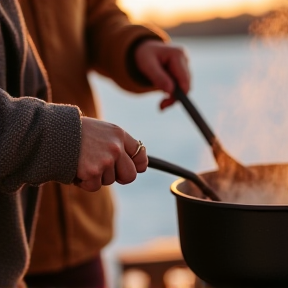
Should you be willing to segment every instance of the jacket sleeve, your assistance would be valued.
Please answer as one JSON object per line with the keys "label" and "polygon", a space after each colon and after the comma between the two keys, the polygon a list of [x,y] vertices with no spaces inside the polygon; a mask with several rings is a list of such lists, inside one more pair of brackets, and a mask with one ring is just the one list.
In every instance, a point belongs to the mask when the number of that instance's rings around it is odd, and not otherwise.
{"label": "jacket sleeve", "polygon": [[168,41],[169,37],[165,32],[155,27],[136,25],[131,24],[126,14],[118,8],[114,0],[87,0],[87,18],[86,37],[88,53],[88,60],[91,68],[108,77],[112,78],[118,85],[127,90],[134,92],[146,92],[154,89],[145,78],[141,79],[140,73],[131,73],[131,71],[135,71],[135,67],[130,67],[133,63],[133,52],[131,48],[134,44],[146,38],[157,39],[160,41]]}
{"label": "jacket sleeve", "polygon": [[77,170],[78,159],[80,147],[81,135],[81,127],[80,112],[78,108],[74,106],[50,104],[38,99],[30,97],[13,98],[0,88],[0,193],[10,193],[16,191],[24,184],[38,185],[50,181],[55,181],[67,184],[72,182]]}

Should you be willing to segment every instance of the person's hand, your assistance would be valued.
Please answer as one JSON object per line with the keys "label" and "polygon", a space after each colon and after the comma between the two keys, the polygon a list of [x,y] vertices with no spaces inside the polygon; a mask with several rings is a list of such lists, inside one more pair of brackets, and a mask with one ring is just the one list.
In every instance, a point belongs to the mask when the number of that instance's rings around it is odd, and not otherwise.
{"label": "person's hand", "polygon": [[175,102],[175,98],[173,97],[173,93],[176,81],[184,93],[188,94],[190,87],[190,74],[188,64],[188,58],[183,48],[164,43],[156,40],[146,40],[137,47],[135,51],[135,60],[138,68],[152,83],[157,88],[167,93],[168,97],[163,100],[160,104],[160,108],[163,109],[171,105]]}
{"label": "person's hand", "polygon": [[137,155],[131,159],[131,158],[139,146],[139,142],[130,136],[129,134],[119,127],[113,124],[86,117],[82,117],[82,122],[81,145],[76,180],[74,184],[88,191],[98,191],[102,185],[109,185],[116,181],[121,184],[127,184],[135,180],[137,174],[145,171],[148,164],[148,159],[146,154],[146,150],[143,146]]}

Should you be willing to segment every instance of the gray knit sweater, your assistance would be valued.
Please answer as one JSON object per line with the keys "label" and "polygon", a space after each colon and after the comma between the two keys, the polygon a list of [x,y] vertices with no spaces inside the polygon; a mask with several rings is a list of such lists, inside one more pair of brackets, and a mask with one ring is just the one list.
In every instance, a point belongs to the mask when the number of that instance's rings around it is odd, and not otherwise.
{"label": "gray knit sweater", "polygon": [[[16,287],[21,281],[29,262],[29,244],[30,232],[38,194],[35,188],[27,188],[27,183],[36,187],[47,181],[56,181],[66,184],[71,183],[76,173],[79,153],[81,129],[80,113],[77,107],[62,105],[49,104],[44,101],[49,97],[47,82],[39,60],[27,35],[20,9],[16,0],[0,0],[0,121],[0,287]],[[24,186],[26,193],[22,192]]]}

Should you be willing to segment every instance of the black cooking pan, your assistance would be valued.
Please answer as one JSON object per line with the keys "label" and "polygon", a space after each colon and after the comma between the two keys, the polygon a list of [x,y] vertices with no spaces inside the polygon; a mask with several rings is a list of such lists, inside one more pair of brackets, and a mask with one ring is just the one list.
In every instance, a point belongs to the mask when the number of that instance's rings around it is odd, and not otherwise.
{"label": "black cooking pan", "polygon": [[[215,189],[223,202],[207,201],[199,194],[199,189],[188,181],[182,179],[178,180],[171,185],[171,191],[176,197],[180,240],[182,252],[185,260],[190,269],[200,278],[214,287],[288,287],[288,182],[288,165],[268,165],[248,167],[261,176],[251,187],[247,186],[245,190],[246,183],[237,183],[234,187],[230,186],[231,191],[221,190],[223,179],[217,171],[201,174],[208,184]],[[259,204],[244,204],[249,201],[253,189],[258,193],[253,201]]]}
{"label": "black cooking pan", "polygon": [[[288,164],[281,164],[261,165],[245,167],[237,164],[237,170],[245,171],[231,180],[225,172],[229,169],[221,169],[199,175],[217,195],[222,202],[210,200],[201,192],[198,186],[187,180],[179,179],[172,184],[170,189],[176,197],[178,218],[179,233],[182,252],[186,263],[197,276],[214,287],[243,287],[247,288],[256,287],[288,287]],[[215,138],[214,134],[206,126],[206,130],[201,130],[207,140]],[[200,119],[200,125],[204,120],[198,112]],[[199,122],[193,119],[199,127]],[[213,140],[208,143],[213,146]]]}
{"label": "black cooking pan", "polygon": [[266,165],[250,166],[251,171],[257,176],[252,183],[248,181],[240,181],[232,183],[226,179],[222,172],[216,171],[205,173],[198,176],[192,172],[170,163],[154,157],[149,156],[149,167],[183,177],[190,180],[179,179],[171,185],[171,191],[176,196],[180,242],[183,256],[189,268],[200,278],[214,287],[243,287],[247,288],[256,287],[288,287],[288,165]]}

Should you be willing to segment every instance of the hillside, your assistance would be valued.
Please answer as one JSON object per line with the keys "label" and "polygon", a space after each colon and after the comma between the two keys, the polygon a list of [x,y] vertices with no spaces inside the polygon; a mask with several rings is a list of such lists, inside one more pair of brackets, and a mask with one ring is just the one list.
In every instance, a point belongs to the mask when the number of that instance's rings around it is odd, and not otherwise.
{"label": "hillside", "polygon": [[217,18],[201,22],[195,22],[183,23],[178,26],[166,29],[164,30],[171,36],[206,36],[237,35],[242,34],[244,35],[249,33],[249,27],[252,22],[260,18],[261,17],[256,17],[248,14],[244,14],[237,17],[224,19],[225,18]]}

